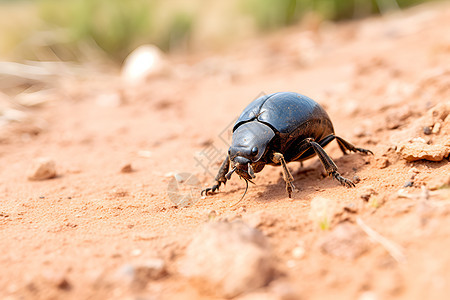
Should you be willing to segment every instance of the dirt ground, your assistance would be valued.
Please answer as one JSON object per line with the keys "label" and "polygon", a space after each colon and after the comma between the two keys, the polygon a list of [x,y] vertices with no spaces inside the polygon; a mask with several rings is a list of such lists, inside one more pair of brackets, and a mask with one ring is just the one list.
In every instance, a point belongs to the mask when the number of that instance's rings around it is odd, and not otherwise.
{"label": "dirt ground", "polygon": [[[206,222],[241,219],[258,228],[267,237],[273,251],[277,272],[270,284],[240,297],[252,299],[447,299],[450,293],[450,167],[448,156],[440,161],[407,161],[399,152],[401,145],[415,139],[418,143],[449,146],[450,118],[445,118],[445,104],[450,102],[450,4],[443,3],[414,8],[397,14],[335,25],[310,23],[231,46],[220,53],[168,57],[165,73],[149,77],[145,83],[132,85],[122,82],[119,75],[88,71],[74,76],[59,76],[50,84],[54,88],[42,97],[40,105],[17,108],[27,116],[20,121],[2,125],[0,140],[0,231],[0,299],[220,299],[220,295],[181,275],[177,269],[188,244]],[[326,149],[344,176],[358,182],[355,188],[346,188],[327,176],[316,157],[301,166],[297,163],[289,164],[299,191],[288,199],[279,167],[267,167],[258,175],[240,204],[232,206],[243,194],[245,183],[234,176],[218,194],[199,198],[199,189],[210,186],[231,141],[231,127],[243,108],[259,95],[278,91],[295,91],[313,98],[325,107],[334,124],[336,133],[360,147],[371,149],[375,155],[348,154],[344,157],[334,141]],[[200,180],[191,206],[175,205],[169,197],[169,185],[185,171]],[[140,285],[129,283],[122,269],[156,258],[164,261],[164,274],[148,279],[144,276]],[[40,157],[51,158],[56,163],[57,177],[49,180],[32,181],[27,179],[30,166]],[[334,233],[344,222],[364,233],[343,242]],[[311,203],[327,203],[325,219],[317,218]],[[356,240],[365,238],[369,242],[363,248]],[[127,164],[131,164],[132,172],[120,171]]]}

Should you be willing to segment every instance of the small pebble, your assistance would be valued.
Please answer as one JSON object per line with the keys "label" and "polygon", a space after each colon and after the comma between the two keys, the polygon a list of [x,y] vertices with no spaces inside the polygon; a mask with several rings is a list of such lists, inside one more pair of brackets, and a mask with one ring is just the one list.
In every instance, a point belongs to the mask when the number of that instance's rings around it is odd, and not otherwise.
{"label": "small pebble", "polygon": [[246,207],[244,206],[240,207],[239,207],[237,211],[238,214],[241,214],[246,212]]}
{"label": "small pebble", "polygon": [[52,284],[59,289],[63,290],[67,290],[71,289],[71,285],[66,276],[64,273],[55,272],[51,271],[43,271],[43,276]]}
{"label": "small pebble", "polygon": [[426,140],[421,137],[414,137],[416,138],[412,138],[411,141],[412,142],[418,143],[422,143],[426,144],[427,142]]}
{"label": "small pebble", "polygon": [[353,182],[355,183],[359,183],[361,181],[359,176],[355,175],[353,178]]}
{"label": "small pebble", "polygon": [[214,210],[213,210],[209,212],[208,215],[208,219],[211,220],[215,219],[217,216],[217,212]]}
{"label": "small pebble", "polygon": [[404,185],[402,186],[405,187],[412,187],[413,186],[413,182],[411,181],[406,181]]}
{"label": "small pebble", "polygon": [[49,158],[40,158],[36,160],[28,171],[27,177],[28,179],[33,181],[50,179],[56,177],[57,173],[56,172],[56,166],[55,161]]}
{"label": "small pebble", "polygon": [[377,168],[382,169],[386,168],[388,167],[390,163],[388,158],[386,157],[379,157],[381,158],[377,158],[375,164]]}
{"label": "small pebble", "polygon": [[129,195],[128,191],[122,188],[116,188],[112,190],[110,194],[115,197],[125,197]]}
{"label": "small pebble", "polygon": [[426,135],[430,135],[432,132],[431,128],[429,126],[425,126],[424,128],[423,126],[423,133]]}
{"label": "small pebble", "polygon": [[146,158],[150,158],[152,156],[152,152],[148,150],[139,150],[141,151],[137,151],[139,152],[137,153],[139,157]]}
{"label": "small pebble", "polygon": [[292,251],[292,256],[297,259],[300,259],[304,257],[306,252],[304,247],[300,246],[295,247]]}
{"label": "small pebble", "polygon": [[351,203],[347,204],[345,207],[344,205],[344,210],[350,213],[357,213],[357,208],[355,204],[354,203]]}
{"label": "small pebble", "polygon": [[433,126],[432,133],[435,134],[439,133],[441,127],[441,123],[437,123]]}
{"label": "small pebble", "polygon": [[365,201],[369,201],[370,197],[375,194],[377,194],[375,190],[371,187],[366,187],[361,191],[360,195],[360,199],[361,198]]}
{"label": "small pebble", "polygon": [[121,169],[120,172],[123,173],[129,173],[133,172],[133,170],[132,165],[128,163],[129,164],[125,164]]}

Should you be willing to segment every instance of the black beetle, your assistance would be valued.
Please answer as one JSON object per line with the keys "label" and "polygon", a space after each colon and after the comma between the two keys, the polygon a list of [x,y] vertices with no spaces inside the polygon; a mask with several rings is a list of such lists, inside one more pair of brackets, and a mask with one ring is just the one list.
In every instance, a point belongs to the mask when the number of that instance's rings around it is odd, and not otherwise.
{"label": "black beetle", "polygon": [[[216,183],[210,188],[202,190],[201,195],[212,193],[219,189],[220,185],[230,179],[232,173],[236,172],[239,176],[248,181],[255,177],[254,173],[260,172],[266,164],[273,165],[281,165],[288,195],[291,197],[292,191],[296,189],[293,183],[294,179],[287,167],[287,163],[294,161],[303,161],[312,157],[317,154],[328,175],[333,177],[343,185],[349,187],[355,187],[354,183],[340,175],[335,164],[323,148],[335,138],[340,148],[345,155],[347,151],[358,152],[366,154],[374,154],[369,150],[355,147],[350,143],[335,135],[332,123],[327,113],[318,103],[306,96],[292,92],[280,92],[260,97],[250,103],[244,110],[236,122],[233,128],[232,144],[228,151],[227,157],[222,164],[215,179]],[[233,169],[229,173],[230,161]]]}

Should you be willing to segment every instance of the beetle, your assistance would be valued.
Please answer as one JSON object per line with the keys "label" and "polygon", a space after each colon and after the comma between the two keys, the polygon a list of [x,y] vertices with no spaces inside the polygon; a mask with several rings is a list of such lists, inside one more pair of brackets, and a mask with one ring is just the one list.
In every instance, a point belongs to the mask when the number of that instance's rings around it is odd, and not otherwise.
{"label": "beetle", "polygon": [[[233,128],[232,142],[227,155],[216,176],[214,185],[201,191],[201,195],[208,195],[217,192],[221,184],[225,184],[231,177],[232,173],[236,172],[243,179],[250,182],[255,177],[255,173],[262,171],[265,165],[281,165],[283,177],[286,184],[286,190],[290,199],[295,189],[294,179],[286,164],[295,161],[301,162],[317,155],[327,173],[343,185],[347,187],[355,187],[354,183],[350,180],[341,176],[336,165],[323,148],[332,141],[336,139],[339,147],[345,156],[347,151],[368,154],[374,154],[369,150],[356,147],[339,136],[335,135],[333,125],[327,113],[317,102],[306,96],[293,92],[279,92],[260,97],[249,104],[240,115]],[[230,163],[232,168],[230,172]]]}

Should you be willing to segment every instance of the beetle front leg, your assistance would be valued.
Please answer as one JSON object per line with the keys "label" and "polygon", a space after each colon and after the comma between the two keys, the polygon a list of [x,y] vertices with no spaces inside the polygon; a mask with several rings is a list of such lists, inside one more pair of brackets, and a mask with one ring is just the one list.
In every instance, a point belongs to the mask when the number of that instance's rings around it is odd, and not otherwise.
{"label": "beetle front leg", "polygon": [[321,162],[329,176],[331,176],[337,180],[343,185],[347,187],[355,187],[355,184],[350,180],[340,175],[337,167],[333,161],[321,146],[312,139],[310,138],[306,139],[306,140],[311,146],[315,152],[318,156]]}
{"label": "beetle front leg", "polygon": [[227,156],[223,162],[215,178],[216,184],[209,188],[207,188],[201,191],[201,195],[205,194],[206,195],[213,193],[214,193],[219,190],[219,188],[223,182],[225,186],[227,179],[225,175],[228,173],[230,164],[230,160],[228,154]]}
{"label": "beetle front leg", "polygon": [[277,164],[281,164],[283,172],[283,176],[286,183],[286,190],[288,193],[289,198],[291,198],[292,192],[296,190],[296,189],[293,183],[294,179],[289,170],[285,161],[284,156],[280,153],[276,152],[272,152],[270,158],[273,162]]}

